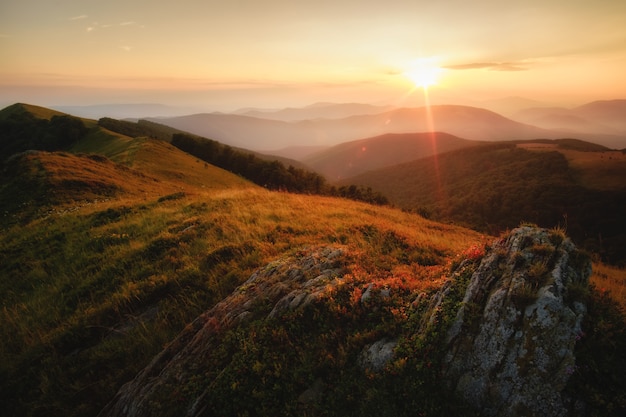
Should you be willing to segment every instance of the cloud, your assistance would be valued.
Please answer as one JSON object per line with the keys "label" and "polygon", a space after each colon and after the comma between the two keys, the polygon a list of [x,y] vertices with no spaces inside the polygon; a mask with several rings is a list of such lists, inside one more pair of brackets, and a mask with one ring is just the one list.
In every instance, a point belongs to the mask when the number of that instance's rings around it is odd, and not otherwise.
{"label": "cloud", "polygon": [[67,19],[71,21],[86,19],[85,18],[89,17],[86,15],[76,15],[78,16],[74,16]]}
{"label": "cloud", "polygon": [[525,71],[529,69],[526,64],[506,62],[479,62],[475,63],[471,63],[444,66],[443,68],[451,70],[463,70],[480,69],[484,69],[492,71]]}
{"label": "cloud", "polygon": [[142,29],[146,27],[134,21],[125,21],[123,22],[113,24],[109,23],[102,24],[98,22],[94,22],[89,26],[86,29],[87,32],[91,32],[96,30],[105,29],[109,29],[119,27],[134,27]]}

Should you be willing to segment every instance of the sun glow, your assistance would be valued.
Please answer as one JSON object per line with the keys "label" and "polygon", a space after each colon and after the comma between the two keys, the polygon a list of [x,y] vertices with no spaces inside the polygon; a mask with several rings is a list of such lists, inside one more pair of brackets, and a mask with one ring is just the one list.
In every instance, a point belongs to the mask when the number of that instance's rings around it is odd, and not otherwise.
{"label": "sun glow", "polygon": [[418,88],[420,87],[425,89],[438,83],[438,79],[443,69],[436,64],[433,59],[419,59],[414,61],[408,69],[403,74]]}

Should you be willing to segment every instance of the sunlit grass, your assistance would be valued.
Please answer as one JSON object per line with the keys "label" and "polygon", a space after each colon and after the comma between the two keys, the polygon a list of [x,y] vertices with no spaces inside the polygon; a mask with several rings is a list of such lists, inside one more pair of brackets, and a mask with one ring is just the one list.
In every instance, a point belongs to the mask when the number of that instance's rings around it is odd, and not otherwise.
{"label": "sunlit grass", "polygon": [[[436,285],[455,255],[470,246],[485,241],[480,234],[456,227],[442,225],[399,210],[334,198],[274,192],[243,183],[241,188],[193,188],[188,192],[165,198],[133,196],[83,204],[39,218],[24,226],[8,228],[0,240],[0,251],[5,259],[1,267],[0,291],[3,295],[0,351],[1,373],[11,378],[26,371],[30,376],[11,385],[16,392],[28,392],[43,384],[47,387],[40,400],[69,410],[73,405],[85,407],[82,390],[91,385],[110,396],[129,375],[138,371],[189,322],[229,294],[257,268],[287,253],[308,246],[324,244],[342,245],[358,256],[371,279],[379,279],[386,285],[425,289]],[[61,395],[50,381],[73,380],[72,387],[64,386],[68,393]],[[115,361],[114,369],[104,372],[99,363]],[[92,405],[94,412],[101,403]]]}
{"label": "sunlit grass", "polygon": [[598,290],[602,292],[607,292],[611,298],[618,302],[624,311],[626,311],[626,270],[612,266],[599,262],[594,262],[593,267],[593,272],[589,282],[595,285]]}

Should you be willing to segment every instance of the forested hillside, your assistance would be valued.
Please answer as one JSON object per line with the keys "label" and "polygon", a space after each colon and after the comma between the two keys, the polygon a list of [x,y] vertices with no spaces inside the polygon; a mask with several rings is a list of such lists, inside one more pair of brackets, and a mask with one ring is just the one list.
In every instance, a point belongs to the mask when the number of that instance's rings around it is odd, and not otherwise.
{"label": "forested hillside", "polygon": [[[564,227],[577,243],[609,262],[623,264],[626,260],[626,235],[623,229],[623,213],[626,206],[626,187],[608,190],[588,187],[581,183],[581,174],[573,168],[563,153],[555,151],[533,151],[521,148],[516,143],[501,143],[445,154],[371,172],[345,180],[386,193],[392,203],[406,210],[414,211],[432,219],[459,224],[493,234],[515,227],[521,221],[530,221],[545,227]],[[580,142],[566,141],[562,146],[568,149],[582,146]],[[619,178],[619,171],[611,176]]]}

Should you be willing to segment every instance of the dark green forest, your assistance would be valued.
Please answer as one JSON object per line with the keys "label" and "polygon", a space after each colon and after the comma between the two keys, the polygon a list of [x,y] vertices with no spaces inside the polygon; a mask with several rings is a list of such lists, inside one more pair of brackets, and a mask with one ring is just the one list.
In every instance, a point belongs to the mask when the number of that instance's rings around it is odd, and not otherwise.
{"label": "dark green forest", "polygon": [[[556,151],[536,152],[518,148],[515,143],[498,143],[440,155],[436,158],[428,158],[352,178],[352,182],[378,190],[383,190],[392,203],[406,210],[416,212],[434,220],[454,223],[492,234],[496,234],[515,227],[521,222],[531,222],[544,227],[562,227],[581,246],[610,263],[620,265],[626,261],[626,234],[623,229],[623,214],[626,207],[626,189],[609,191],[586,188],[577,180],[577,176],[562,153]],[[563,146],[573,146],[570,142],[564,142]]]}

